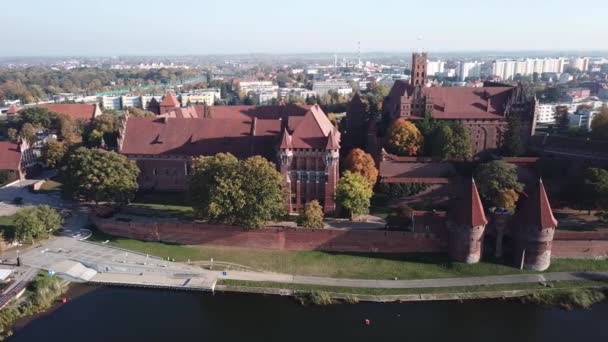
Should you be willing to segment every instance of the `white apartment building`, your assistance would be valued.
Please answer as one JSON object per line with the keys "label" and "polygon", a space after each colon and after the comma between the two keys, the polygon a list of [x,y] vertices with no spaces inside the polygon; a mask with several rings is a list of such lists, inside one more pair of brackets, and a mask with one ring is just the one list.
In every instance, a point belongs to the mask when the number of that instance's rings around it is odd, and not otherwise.
{"label": "white apartment building", "polygon": [[278,91],[278,85],[274,85],[272,81],[242,81],[237,83],[237,93],[242,96],[249,94],[251,92],[260,92],[258,93],[267,92],[274,92]]}
{"label": "white apartment building", "polygon": [[437,61],[427,61],[427,75],[430,76],[436,76],[440,74],[444,73],[445,66],[445,62],[439,60]]}
{"label": "white apartment building", "polygon": [[589,70],[590,62],[591,61],[590,57],[581,57],[579,58],[574,58],[570,59],[569,64],[569,66],[577,69],[584,72]]}
{"label": "white apartment building", "polygon": [[254,92],[253,94],[257,101],[257,104],[262,105],[271,105],[273,102],[273,100],[277,100],[278,96],[278,92]]}
{"label": "white apartment building", "polygon": [[556,106],[559,105],[554,103],[542,104],[538,103],[536,107],[536,116],[537,114],[536,122],[541,124],[550,123],[555,123]]}
{"label": "white apartment building", "polygon": [[318,81],[313,83],[313,91],[321,96],[327,95],[329,91],[338,91],[338,93],[345,93],[347,88],[351,90],[348,94],[352,93],[352,87],[344,80],[328,80],[326,81]]}
{"label": "white apartment building", "polygon": [[102,107],[107,110],[122,110],[121,100],[121,96],[102,96],[101,101]]}
{"label": "white apartment building", "polygon": [[498,76],[503,80],[512,80],[517,75],[526,76],[530,76],[536,73],[540,74],[545,73],[563,73],[566,63],[566,59],[562,58],[544,58],[542,59],[527,59],[517,60],[507,59],[497,60],[493,62],[492,71],[493,75]]}
{"label": "white apartment building", "polygon": [[122,96],[121,99],[121,109],[134,108],[143,108],[142,105],[142,101],[141,96]]}
{"label": "white apartment building", "polygon": [[481,67],[482,63],[475,61],[471,62],[460,62],[458,66],[457,72],[458,80],[463,83],[468,77],[479,78],[481,75]]}
{"label": "white apartment building", "polygon": [[[592,107],[591,112],[596,114],[605,102],[601,101],[591,101],[585,101],[574,103],[569,102],[551,103],[539,103],[536,107],[537,123],[554,123],[555,121],[556,107],[566,107],[569,114],[570,113],[581,113],[586,111],[584,110],[579,110],[579,106],[583,106]],[[579,120],[578,122],[585,122]],[[589,114],[590,116],[595,114]],[[578,124],[576,127],[580,127]],[[570,114],[573,115],[578,115],[576,114]]]}
{"label": "white apartment building", "polygon": [[216,101],[221,99],[221,93],[220,89],[214,88],[210,88],[208,89],[204,89],[196,90],[190,93],[184,93],[180,94],[182,101],[182,105],[187,105],[188,102],[192,104],[204,104],[208,106],[214,105]]}
{"label": "white apartment building", "polygon": [[309,97],[316,97],[318,94],[315,92],[305,88],[279,88],[279,97],[284,98],[288,97],[290,95],[301,97],[305,99]]}

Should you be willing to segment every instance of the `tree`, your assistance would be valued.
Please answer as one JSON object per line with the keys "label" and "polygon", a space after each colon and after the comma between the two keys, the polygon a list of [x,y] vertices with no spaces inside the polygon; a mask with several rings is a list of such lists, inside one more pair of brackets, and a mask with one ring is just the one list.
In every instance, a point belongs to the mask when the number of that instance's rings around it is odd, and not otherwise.
{"label": "tree", "polygon": [[482,164],[477,168],[475,176],[481,197],[488,203],[494,206],[500,206],[501,202],[499,200],[501,192],[508,190],[519,192],[523,191],[524,185],[518,181],[518,179],[515,165],[509,164],[503,161],[493,161],[488,163]]}
{"label": "tree", "polygon": [[221,153],[210,157],[198,157],[193,160],[193,172],[190,182],[190,191],[197,216],[214,221],[240,225],[250,228],[261,228],[268,222],[281,216],[285,210],[282,188],[282,177],[273,164],[262,157],[255,156],[242,161],[237,160],[233,155]]}
{"label": "tree", "polygon": [[507,129],[504,134],[502,150],[503,155],[508,156],[518,156],[524,153],[525,148],[521,140],[521,124],[519,118],[512,114],[508,119]]}
{"label": "tree", "polygon": [[593,209],[602,210],[608,210],[608,171],[597,168],[588,168],[583,173],[582,182],[576,186],[577,197],[576,200],[578,206],[589,211],[589,215]]}
{"label": "tree", "polygon": [[51,128],[51,126],[56,117],[57,114],[49,111],[45,108],[37,107],[29,107],[19,111],[18,120],[21,124],[29,123],[35,126],[40,126],[46,128]]}
{"label": "tree", "polygon": [[599,139],[608,139],[608,107],[604,103],[601,108],[599,113],[594,116],[591,124],[592,134],[595,137]]}
{"label": "tree", "polygon": [[7,131],[8,140],[14,143],[15,143],[19,141],[19,133],[17,129],[13,128],[9,128]]}
{"label": "tree", "polygon": [[500,192],[496,203],[498,207],[503,208],[510,210],[514,209],[519,198],[519,196],[517,192],[516,192],[512,189],[508,189]]}
{"label": "tree", "polygon": [[365,177],[372,186],[373,187],[376,183],[378,175],[378,171],[375,165],[375,162],[372,156],[359,148],[354,148],[356,149],[351,150],[347,157],[345,161],[345,168],[351,172],[358,173]]}
{"label": "tree", "polygon": [[21,135],[30,145],[37,141],[37,129],[30,123],[26,123],[22,126],[21,131]]}
{"label": "tree", "polygon": [[313,201],[306,203],[304,209],[298,218],[297,222],[299,226],[306,228],[324,228],[323,218],[324,218],[323,210],[321,206],[317,200],[313,200]]}
{"label": "tree", "polygon": [[467,129],[459,122],[450,123],[444,122],[436,122],[433,129],[425,139],[428,143],[427,152],[432,156],[444,160],[451,159],[457,159],[466,160],[472,158],[471,142],[470,135]]}
{"label": "tree", "polygon": [[117,116],[110,114],[106,114],[104,111],[104,114],[95,117],[92,123],[93,129],[97,130],[103,133],[111,133],[117,131]]}
{"label": "tree", "polygon": [[60,166],[66,154],[68,147],[66,143],[56,140],[50,140],[47,144],[43,146],[41,154],[40,160],[48,166],[48,167],[53,168]]}
{"label": "tree", "polygon": [[45,205],[23,209],[16,214],[14,220],[15,234],[15,239],[20,241],[31,240],[33,245],[35,239],[44,238],[48,237],[50,233],[61,228],[63,224],[63,219],[59,213],[54,209]]}
{"label": "tree", "polygon": [[388,152],[396,154],[400,156],[413,156],[417,155],[423,144],[423,138],[419,130],[410,121],[400,118],[393,123],[389,128],[387,145],[386,145]]}
{"label": "tree", "polygon": [[102,202],[109,202],[119,204],[126,204],[133,198],[138,188],[137,179],[140,172],[134,161],[130,161],[124,156],[117,153],[96,148],[90,149],[81,146],[68,157],[65,168],[59,173],[63,183],[63,191],[67,196],[97,203]]}
{"label": "tree", "polygon": [[351,219],[356,215],[359,215],[368,213],[371,198],[373,194],[372,187],[364,176],[349,171],[345,171],[338,184],[336,192],[336,199],[343,207],[349,211]]}
{"label": "tree", "polygon": [[239,173],[241,178],[242,190],[241,190],[245,197],[245,204],[239,212],[236,222],[239,224],[249,228],[261,228],[268,222],[285,214],[285,207],[283,189],[283,179],[281,173],[276,170],[276,166],[271,162],[260,156],[254,156],[240,162]]}
{"label": "tree", "polygon": [[[156,115],[152,112],[148,111],[138,108],[129,108],[128,111],[129,116],[138,117],[155,117]],[[189,99],[188,102],[190,101]],[[191,105],[186,105],[189,106]]]}

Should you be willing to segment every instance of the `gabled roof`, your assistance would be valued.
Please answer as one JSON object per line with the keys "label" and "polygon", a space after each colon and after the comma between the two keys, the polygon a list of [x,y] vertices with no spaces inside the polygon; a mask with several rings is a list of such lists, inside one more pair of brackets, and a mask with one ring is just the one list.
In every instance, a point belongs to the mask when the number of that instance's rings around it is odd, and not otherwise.
{"label": "gabled roof", "polygon": [[295,123],[295,127],[290,126],[294,123],[290,122],[289,121],[290,127],[293,130],[292,137],[293,148],[302,148],[306,149],[311,148],[324,149],[327,144],[327,137],[333,132],[334,127],[319,106],[313,106],[299,122]]}
{"label": "gabled roof", "polygon": [[517,210],[517,222],[522,225],[529,226],[540,229],[557,228],[558,223],[553,214],[542,180],[539,180],[539,185],[527,198],[523,199],[521,204]]}
{"label": "gabled roof", "polygon": [[173,93],[169,91],[165,95],[160,105],[162,107],[180,107],[180,103],[176,97]]}
{"label": "gabled roof", "polygon": [[327,143],[325,149],[328,150],[338,150],[340,147],[339,140],[337,136],[337,132],[333,132],[329,134]]}
{"label": "gabled roof", "polygon": [[6,141],[0,141],[0,170],[20,170],[21,152],[18,144]]}
{"label": "gabled roof", "polygon": [[42,105],[37,105],[37,107],[44,108],[52,112],[66,115],[78,120],[90,120],[94,119],[97,108],[96,104],[44,104]]}
{"label": "gabled roof", "polygon": [[486,225],[488,221],[485,215],[484,209],[474,180],[472,178],[471,182],[467,182],[461,197],[458,198],[453,208],[450,216],[455,223],[467,227],[473,227]]}

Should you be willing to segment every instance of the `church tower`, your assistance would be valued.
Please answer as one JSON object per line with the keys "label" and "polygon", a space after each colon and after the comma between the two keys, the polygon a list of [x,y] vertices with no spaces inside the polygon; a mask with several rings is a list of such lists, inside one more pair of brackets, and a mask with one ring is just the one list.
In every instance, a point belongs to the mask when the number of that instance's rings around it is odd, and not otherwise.
{"label": "church tower", "polygon": [[426,83],[427,77],[427,59],[428,61],[427,53],[413,53],[412,57],[411,74],[411,85],[415,87],[424,87]]}

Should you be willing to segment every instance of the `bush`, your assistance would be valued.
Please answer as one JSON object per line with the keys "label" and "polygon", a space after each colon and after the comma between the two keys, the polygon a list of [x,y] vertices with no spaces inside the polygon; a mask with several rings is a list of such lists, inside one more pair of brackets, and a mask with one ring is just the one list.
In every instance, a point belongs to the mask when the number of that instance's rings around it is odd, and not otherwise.
{"label": "bush", "polygon": [[334,300],[332,298],[329,293],[321,291],[313,291],[309,292],[300,293],[296,294],[296,299],[303,305],[317,305],[322,306],[334,304]]}
{"label": "bush", "polygon": [[306,228],[324,228],[323,219],[323,211],[318,201],[314,200],[306,204],[303,211],[298,218],[297,222],[299,226]]}
{"label": "bush", "polygon": [[381,183],[378,187],[378,192],[388,195],[392,197],[408,197],[416,195],[428,189],[429,185],[421,183]]}
{"label": "bush", "polygon": [[569,290],[560,290],[539,292],[524,298],[523,301],[545,306],[558,306],[568,310],[578,308],[588,308],[607,299],[606,290],[598,289],[571,289]]}

